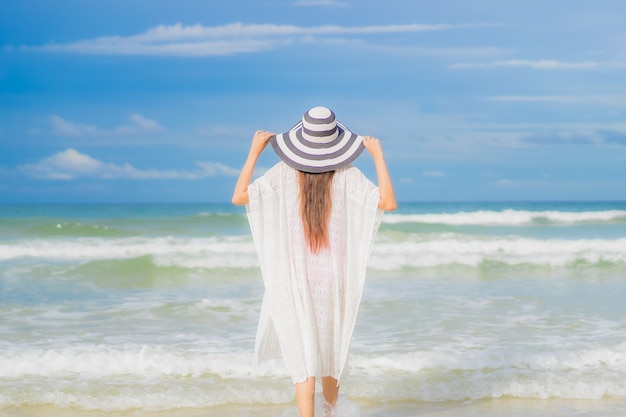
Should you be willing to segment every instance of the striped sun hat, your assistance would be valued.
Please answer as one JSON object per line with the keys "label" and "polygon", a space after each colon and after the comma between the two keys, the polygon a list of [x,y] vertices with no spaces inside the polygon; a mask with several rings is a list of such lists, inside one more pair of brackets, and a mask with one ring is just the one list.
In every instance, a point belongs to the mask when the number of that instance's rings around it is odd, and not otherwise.
{"label": "striped sun hat", "polygon": [[314,107],[306,112],[301,121],[287,132],[274,136],[271,140],[274,150],[285,163],[298,170],[310,173],[318,173],[332,171],[349,164],[357,158],[364,149],[363,137],[350,131],[336,119],[333,111],[325,107]]}

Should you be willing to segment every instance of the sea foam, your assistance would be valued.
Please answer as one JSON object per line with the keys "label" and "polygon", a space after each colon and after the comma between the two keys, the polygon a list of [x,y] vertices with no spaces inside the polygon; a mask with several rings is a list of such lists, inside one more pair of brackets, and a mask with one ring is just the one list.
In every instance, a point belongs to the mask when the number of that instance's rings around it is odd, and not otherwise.
{"label": "sea foam", "polygon": [[615,222],[620,223],[626,223],[626,211],[616,210],[572,212],[556,211],[531,211],[507,209],[500,211],[481,210],[470,212],[413,214],[386,214],[383,218],[383,222],[391,224],[406,223],[438,224],[455,225],[526,225],[534,223],[605,223]]}
{"label": "sea foam", "polygon": [[578,239],[574,240],[558,239],[539,239],[515,237],[479,237],[448,233],[425,237],[417,237],[413,240],[398,242],[387,240],[377,242],[372,252],[369,267],[382,270],[396,270],[407,267],[420,268],[429,268],[450,265],[460,265],[474,267],[489,262],[512,266],[517,265],[529,265],[549,267],[592,265],[603,263],[622,265],[626,264],[626,238],[618,239]]}
{"label": "sea foam", "polygon": [[[528,265],[553,268],[604,265],[615,265],[622,266],[626,264],[626,238],[612,239],[542,239],[514,236],[481,236],[452,233],[438,233],[428,235],[406,234],[399,240],[380,236],[375,243],[368,266],[375,269],[391,271],[406,268],[429,268],[453,265],[476,267],[490,262],[509,266]],[[51,241],[35,239],[23,241],[18,244],[0,244],[0,260],[9,260],[25,258],[35,258],[49,261],[84,262],[107,259],[126,259],[150,256],[154,265],[158,267],[176,266],[189,269],[200,268],[210,269],[221,268],[258,268],[258,260],[254,245],[249,237],[225,238],[182,238],[164,237],[160,238],[133,238],[111,239],[89,238]]]}
{"label": "sea foam", "polygon": [[[122,349],[86,349],[32,350],[0,353],[0,378],[4,379],[3,393],[0,397],[0,407],[45,404],[86,409],[114,410],[143,409],[162,410],[180,407],[205,407],[231,403],[248,404],[286,404],[292,400],[292,387],[289,378],[278,368],[268,367],[257,373],[250,364],[252,351],[225,354],[181,353],[170,348],[145,347]],[[546,398],[595,399],[606,397],[626,399],[626,352],[620,345],[613,348],[550,351],[538,349],[487,349],[482,351],[450,353],[423,351],[378,355],[353,354],[348,378],[345,382],[343,391],[351,398],[366,398],[370,401],[409,400],[435,401],[497,398],[504,397],[542,399]],[[55,390],[42,390],[38,383],[41,378],[55,380]]]}

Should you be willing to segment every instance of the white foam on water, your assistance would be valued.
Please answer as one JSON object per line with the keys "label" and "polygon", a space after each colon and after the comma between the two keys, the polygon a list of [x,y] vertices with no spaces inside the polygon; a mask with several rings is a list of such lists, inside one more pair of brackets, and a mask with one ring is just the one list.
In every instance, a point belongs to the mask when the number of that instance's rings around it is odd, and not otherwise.
{"label": "white foam on water", "polygon": [[293,397],[293,388],[284,385],[274,386],[253,386],[248,383],[238,383],[233,386],[228,384],[234,381],[215,381],[210,384],[194,379],[187,381],[175,380],[164,384],[157,381],[141,381],[129,380],[125,382],[99,381],[92,383],[81,381],[56,381],[46,384],[15,384],[19,386],[4,387],[0,396],[0,410],[5,407],[34,406],[49,405],[60,408],[75,408],[83,410],[99,410],[109,412],[115,412],[135,410],[150,411],[172,410],[182,408],[203,408],[223,405],[231,403],[242,404],[287,404]]}
{"label": "white foam on water", "polygon": [[597,400],[605,398],[626,399],[626,389],[622,378],[608,378],[604,379],[594,376],[573,374],[567,375],[544,374],[540,375],[530,375],[522,373],[500,372],[467,375],[457,374],[443,376],[437,379],[425,377],[413,380],[384,378],[366,381],[367,385],[361,382],[354,389],[354,395],[363,398],[394,401],[455,401],[493,399],[506,397],[524,399],[550,399]]}
{"label": "white foam on water", "polygon": [[[251,352],[232,353],[198,352],[186,352],[173,348],[145,346],[141,347],[117,348],[93,346],[92,347],[51,349],[5,348],[0,352],[0,378],[17,378],[33,376],[49,377],[63,375],[76,375],[88,379],[124,375],[142,377],[171,376],[190,377],[210,374],[224,378],[251,378],[253,374]],[[266,369],[263,374],[270,375],[272,369]]]}
{"label": "white foam on water", "polygon": [[608,240],[604,239],[579,239],[575,240],[557,239],[538,239],[515,237],[489,237],[481,238],[449,233],[426,238],[415,236],[413,240],[394,242],[382,239],[375,243],[368,266],[381,270],[397,270],[405,267],[426,268],[450,265],[460,265],[475,267],[490,261],[510,265],[519,265],[523,264],[550,267],[573,266],[578,263],[595,264],[602,262],[622,265],[626,263],[626,238]]}
{"label": "white foam on water", "polygon": [[[0,378],[71,377],[86,380],[113,377],[155,378],[164,377],[200,377],[209,375],[223,379],[254,380],[261,376],[273,378],[285,375],[284,370],[277,362],[269,363],[256,370],[252,368],[252,352],[248,351],[226,353],[216,352],[185,351],[170,347],[151,347],[107,348],[100,346],[51,349],[3,348],[0,352]],[[430,350],[392,353],[352,354],[350,360],[350,372],[372,380],[389,375],[395,375],[401,378],[411,378],[422,374],[475,373],[503,372],[512,374],[541,376],[551,374],[556,377],[577,374],[622,376],[626,379],[626,342],[613,346],[608,346],[591,349],[564,349],[521,346],[517,349],[506,346],[478,349],[460,347],[453,351]]]}
{"label": "white foam on water", "polygon": [[[340,394],[334,407],[332,407],[324,400],[322,392],[316,392],[315,396],[314,411],[314,415],[318,416],[341,417],[360,417],[360,408],[356,402],[350,400],[344,395]],[[300,415],[298,410],[295,406],[287,409],[282,413],[282,417],[299,417]]]}
{"label": "white foam on water", "polygon": [[356,371],[366,374],[380,375],[388,373],[418,373],[424,371],[479,371],[487,369],[516,369],[542,372],[600,370],[609,369],[626,374],[626,352],[620,344],[614,348],[607,348],[572,350],[557,350],[553,348],[544,350],[533,349],[524,345],[520,349],[500,347],[473,350],[467,349],[452,351],[438,351],[434,350],[403,353],[391,353],[383,355],[353,355],[350,360],[351,367]]}
{"label": "white foam on water", "polygon": [[[266,364],[256,371],[251,364],[252,351],[208,353],[199,348],[149,347],[108,348],[101,346],[48,349],[17,348],[0,350],[0,407],[31,405],[49,405],[90,410],[120,411],[133,409],[166,410],[181,407],[197,408],[228,404],[286,404],[293,400],[293,387],[284,369],[276,362]],[[515,348],[504,346],[472,350],[472,344],[445,351],[434,349],[414,352],[352,354],[348,378],[342,386],[342,392],[351,398],[372,401],[416,400],[423,401],[470,400],[505,397],[542,399],[546,398],[585,399],[611,398],[626,399],[626,342],[614,346],[580,349],[533,346]],[[345,401],[341,416],[359,415],[355,405]]]}
{"label": "white foam on water", "polygon": [[68,240],[52,240],[44,239],[22,240],[19,245],[7,244],[0,245],[0,260],[5,260],[23,257],[63,260],[122,259],[147,255],[167,255],[184,251],[198,255],[214,253],[221,254],[254,252],[254,247],[250,238],[238,238],[234,237],[220,238],[190,238],[161,237],[157,238],[129,238],[113,239],[91,238],[79,238]]}
{"label": "white foam on water", "polygon": [[502,225],[526,225],[541,221],[555,223],[579,223],[626,222],[626,211],[620,210],[591,211],[577,212],[549,211],[531,211],[507,209],[500,211],[481,210],[470,212],[410,214],[386,214],[383,218],[383,222],[388,224],[411,223],[455,225],[483,225],[487,226]]}
{"label": "white foam on water", "polygon": [[23,258],[35,258],[60,261],[84,261],[108,259],[127,259],[150,255],[154,257],[157,266],[170,266],[174,265],[192,268],[201,267],[213,268],[220,267],[235,267],[242,268],[258,266],[256,251],[250,237],[191,238],[159,237],[161,238],[129,238],[113,239],[91,238],[80,238],[68,240],[57,240],[37,239],[20,241],[19,244],[0,244],[0,261]]}
{"label": "white foam on water", "polygon": [[[524,264],[549,267],[569,267],[581,264],[592,265],[603,263],[626,265],[626,238],[612,239],[539,239],[514,236],[475,236],[452,233],[440,233],[432,235],[409,234],[400,242],[381,236],[375,243],[368,266],[381,270],[398,270],[406,267],[427,268],[450,265],[478,266],[486,262],[495,262],[507,265],[520,265]],[[156,266],[162,267],[175,266],[187,268],[258,268],[258,260],[254,245],[249,237],[213,238],[136,238],[114,239],[86,238],[53,241],[45,240],[26,240],[17,245],[0,243],[0,261],[24,258],[35,258],[52,261],[83,262],[106,259],[127,259],[149,255]]]}

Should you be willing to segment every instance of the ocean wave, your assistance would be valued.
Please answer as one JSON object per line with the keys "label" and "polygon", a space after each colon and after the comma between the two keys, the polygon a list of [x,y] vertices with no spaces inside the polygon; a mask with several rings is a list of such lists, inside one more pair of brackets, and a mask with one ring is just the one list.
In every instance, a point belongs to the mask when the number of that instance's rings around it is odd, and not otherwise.
{"label": "ocean wave", "polygon": [[[429,235],[406,235],[396,242],[394,237],[380,236],[375,244],[368,264],[370,268],[386,271],[400,270],[404,268],[432,268],[458,265],[472,268],[491,265],[502,266],[531,266],[551,268],[574,268],[614,266],[626,266],[626,238],[616,239],[538,239],[513,236],[476,236],[452,233],[440,233]],[[236,237],[186,238],[165,237],[161,238],[131,238],[111,239],[83,238],[51,241],[43,239],[25,240],[15,244],[0,244],[0,262],[25,258],[51,261],[80,262],[84,263],[100,260],[123,260],[143,258],[127,268],[140,268],[149,262],[149,267],[169,268],[202,269],[230,268],[237,269],[258,268],[258,260],[254,244],[249,236]]]}
{"label": "ocean wave", "polygon": [[109,259],[126,259],[151,256],[157,266],[181,266],[187,268],[196,268],[200,267],[213,268],[223,267],[238,268],[258,267],[258,263],[255,248],[250,237],[196,238],[179,238],[175,237],[137,238],[115,239],[81,238],[67,240],[56,240],[52,241],[44,239],[23,240],[16,243],[8,243],[0,244],[0,261],[24,258],[36,258],[55,261],[87,261]]}
{"label": "ocean wave", "polygon": [[607,369],[620,370],[626,373],[626,343],[622,343],[610,348],[571,350],[559,349],[555,347],[549,350],[534,349],[527,346],[518,349],[499,346],[482,350],[436,351],[419,351],[366,356],[362,355],[351,359],[351,366],[356,370],[366,373],[386,374],[390,372],[397,373],[411,373],[441,371],[451,372],[462,371],[485,371],[501,369],[516,369],[537,372],[557,372],[586,371],[594,369],[600,371]]}
{"label": "ocean wave", "polygon": [[[285,404],[291,401],[292,388],[283,368],[273,363],[255,370],[251,364],[252,352],[204,353],[145,346],[136,348],[106,349],[99,347],[80,350],[76,349],[0,351],[0,407],[44,404],[94,410],[121,411],[135,408],[161,410],[184,407],[205,407],[232,403],[247,404]],[[351,398],[365,398],[371,401],[406,400],[420,401],[473,400],[506,397],[539,399],[552,398],[575,399],[626,398],[626,346],[621,345],[579,350],[562,348],[544,352],[538,349],[515,350],[504,347],[472,352],[447,353],[436,351],[393,353],[374,355],[352,354],[346,391]],[[54,388],[48,388],[49,381],[54,381]]]}
{"label": "ocean wave", "polygon": [[580,239],[576,240],[554,239],[546,240],[516,237],[491,237],[479,238],[471,236],[449,233],[427,238],[399,242],[385,241],[377,242],[373,250],[369,263],[370,267],[381,270],[396,270],[404,268],[429,268],[456,265],[476,267],[494,264],[505,266],[532,266],[554,268],[616,265],[621,266],[626,264],[626,238],[609,240],[605,239]]}
{"label": "ocean wave", "polygon": [[[25,349],[5,348],[0,351],[0,378],[17,378],[37,376],[49,377],[75,374],[87,379],[117,376],[132,376],[150,378],[160,376],[195,377],[210,375],[226,378],[255,378],[259,376],[285,376],[285,368],[278,362],[269,362],[256,369],[252,368],[252,352],[245,351],[225,353],[209,350],[205,352],[187,351],[173,347],[143,345],[118,348],[97,346],[51,349]],[[519,348],[499,346],[483,349],[460,349],[453,351],[443,351],[437,350],[367,354],[351,354],[349,371],[371,377],[392,373],[396,375],[416,375],[421,372],[489,372],[505,369],[529,372],[581,372],[592,371],[603,372],[609,369],[626,376],[626,342],[612,346],[583,349],[560,349],[556,347],[544,350],[527,346]]]}
{"label": "ocean wave", "polygon": [[151,347],[145,346],[116,349],[92,346],[80,349],[63,348],[59,349],[44,349],[8,350],[0,351],[0,378],[15,378],[35,376],[58,376],[75,374],[87,379],[124,375],[129,376],[147,377],[164,376],[194,377],[210,374],[225,378],[233,377],[244,378],[251,377],[252,373],[250,352],[225,354],[211,353],[200,354],[192,352],[188,353],[163,347]]}
{"label": "ocean wave", "polygon": [[15,218],[17,219],[0,219],[0,232],[4,238],[11,236],[20,237],[28,236],[29,237],[49,238],[62,237],[95,237],[106,238],[127,237],[135,235],[132,231],[123,229],[123,225],[113,225],[111,220],[102,220],[102,222],[87,222],[48,219],[44,220],[38,218],[34,219]]}
{"label": "ocean wave", "polygon": [[577,212],[551,211],[533,211],[506,209],[501,211],[480,210],[471,212],[442,213],[406,214],[386,214],[383,218],[383,222],[389,224],[411,223],[426,224],[440,224],[457,226],[464,225],[489,226],[545,224],[574,224],[597,223],[626,223],[626,211],[622,210],[589,211]]}
{"label": "ocean wave", "polygon": [[48,224],[44,224],[28,228],[25,232],[25,234],[43,237],[70,236],[75,237],[100,237],[104,238],[119,237],[124,237],[131,236],[133,233],[105,225],[95,224],[89,224],[69,222],[60,222],[62,223]]}
{"label": "ocean wave", "polygon": [[245,234],[248,230],[248,224],[245,214],[237,213],[202,213],[189,215],[179,215],[168,217],[121,217],[85,218],[45,217],[32,217],[0,218],[0,240],[28,237],[33,238],[79,238],[83,237],[104,238],[175,236],[188,236],[197,237],[235,235]]}

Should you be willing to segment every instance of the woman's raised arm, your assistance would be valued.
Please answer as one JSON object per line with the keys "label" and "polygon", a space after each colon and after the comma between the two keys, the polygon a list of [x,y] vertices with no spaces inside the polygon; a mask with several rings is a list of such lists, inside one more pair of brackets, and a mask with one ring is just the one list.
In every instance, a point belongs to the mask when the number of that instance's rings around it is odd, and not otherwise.
{"label": "woman's raised arm", "polygon": [[377,174],[378,184],[380,194],[380,198],[378,206],[379,209],[387,211],[392,211],[397,208],[397,204],[392,182],[387,168],[383,153],[382,148],[378,139],[369,136],[365,136],[363,142],[365,147],[373,157]]}
{"label": "woman's raised arm", "polygon": [[231,202],[236,205],[243,205],[249,203],[248,186],[250,184],[256,163],[260,155],[268,144],[274,133],[259,130],[255,134],[253,138],[248,157],[242,169],[235,187]]}

